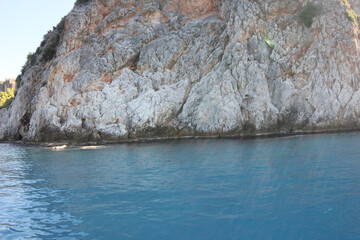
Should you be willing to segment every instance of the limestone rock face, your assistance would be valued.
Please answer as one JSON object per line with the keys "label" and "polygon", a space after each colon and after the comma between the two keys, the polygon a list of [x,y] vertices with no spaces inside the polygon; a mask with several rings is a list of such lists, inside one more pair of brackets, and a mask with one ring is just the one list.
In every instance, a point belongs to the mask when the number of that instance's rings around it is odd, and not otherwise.
{"label": "limestone rock face", "polygon": [[[305,26],[298,17],[308,0],[142,0],[93,0],[83,4],[77,4],[65,18],[60,26],[47,36],[48,40],[36,51],[35,62],[21,75],[22,83],[10,108],[0,110],[0,140],[49,141],[65,140],[84,141],[114,141],[139,138],[268,133],[333,129],[360,129],[360,54],[359,23],[348,19],[346,13],[347,7],[342,0],[332,0],[322,1],[322,8],[310,27]],[[50,60],[44,61],[45,47],[52,45],[51,41],[58,42],[55,56]],[[360,12],[360,1],[348,0],[353,10]]]}

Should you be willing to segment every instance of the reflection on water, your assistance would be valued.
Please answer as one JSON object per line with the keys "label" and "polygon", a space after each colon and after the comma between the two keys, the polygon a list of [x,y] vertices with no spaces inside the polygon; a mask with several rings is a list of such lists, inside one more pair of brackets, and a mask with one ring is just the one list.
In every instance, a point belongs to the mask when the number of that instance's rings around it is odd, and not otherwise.
{"label": "reflection on water", "polygon": [[90,148],[75,149],[67,148],[57,151],[41,148],[29,148],[8,144],[0,144],[0,239],[34,238],[43,239],[228,239],[360,239],[360,162],[359,133],[351,133],[256,140],[252,141],[234,140],[192,140],[157,143],[113,145],[94,149]]}
{"label": "reflection on water", "polygon": [[81,220],[76,219],[67,212],[59,211],[55,207],[57,204],[66,202],[66,199],[61,195],[62,190],[57,190],[47,184],[47,180],[42,178],[35,178],[41,176],[33,176],[34,166],[30,160],[30,156],[25,148],[7,144],[1,144],[0,148],[0,235],[1,239],[25,239],[29,238],[58,239],[63,237],[76,239],[76,236],[86,236],[87,234],[83,232],[76,232],[69,229],[70,226],[75,226],[81,223]]}

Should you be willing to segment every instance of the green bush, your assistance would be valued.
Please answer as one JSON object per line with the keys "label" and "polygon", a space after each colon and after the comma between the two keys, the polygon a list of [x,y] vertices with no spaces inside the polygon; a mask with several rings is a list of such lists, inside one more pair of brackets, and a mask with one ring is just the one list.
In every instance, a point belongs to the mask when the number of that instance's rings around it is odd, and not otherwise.
{"label": "green bush", "polygon": [[358,21],[357,20],[357,16],[358,17],[354,10],[350,9],[347,9],[346,12],[348,19],[354,22]]}
{"label": "green bush", "polygon": [[41,49],[39,46],[36,50],[35,54],[38,55],[40,54],[42,50]]}
{"label": "green bush", "polygon": [[21,85],[21,77],[29,67],[33,66],[40,60],[41,62],[45,62],[49,61],[55,57],[58,46],[60,42],[61,36],[64,36],[63,35],[65,31],[65,17],[63,17],[60,22],[54,29],[53,32],[49,30],[47,34],[45,35],[43,40],[38,48],[37,48],[35,53],[29,53],[27,56],[27,60],[25,64],[23,66],[21,70],[21,74],[17,77],[16,81],[16,85],[18,89]]}
{"label": "green bush", "polygon": [[16,88],[18,89],[21,85],[21,80],[22,82],[21,75],[18,75],[16,79]]}
{"label": "green bush", "polygon": [[55,39],[54,38],[50,40],[50,44],[43,50],[41,59],[39,59],[43,62],[46,62],[54,58],[55,57],[57,48],[60,42],[60,35],[61,34],[57,33]]}
{"label": "green bush", "polygon": [[44,37],[44,40],[42,41],[40,46],[43,47],[46,45],[45,49],[42,50],[42,55],[40,61],[45,62],[46,62],[54,58],[56,54],[57,49],[60,42],[61,36],[63,36],[63,35],[65,31],[65,17],[63,17],[60,22],[54,29],[53,31],[49,31]]}
{"label": "green bush", "polygon": [[303,8],[300,13],[299,17],[301,22],[307,26],[308,27],[310,27],[311,26],[313,22],[313,18],[318,15],[319,15],[322,9],[321,5],[313,3],[314,2],[307,2],[307,3]]}
{"label": "green bush", "polygon": [[22,66],[21,73],[22,75],[25,71],[25,70],[31,66],[33,66],[36,62],[36,57],[34,53],[28,53],[26,63]]}
{"label": "green bush", "polygon": [[57,30],[59,34],[62,34],[64,32],[65,28],[65,17],[63,17],[60,22],[56,27]]}
{"label": "green bush", "polygon": [[55,56],[56,52],[56,46],[49,45],[51,46],[46,47],[43,52],[42,55],[41,61],[46,62],[50,60]]}
{"label": "green bush", "polygon": [[89,3],[91,0],[77,0],[75,4],[77,5],[81,5]]}
{"label": "green bush", "polygon": [[30,66],[34,65],[36,62],[36,55],[35,57],[34,53],[30,53],[32,52],[28,53],[27,57],[27,61],[26,64]]}
{"label": "green bush", "polygon": [[346,8],[350,9],[351,7],[347,0],[342,0]]}
{"label": "green bush", "polygon": [[14,97],[15,93],[15,88],[6,88],[8,89],[4,92],[0,92],[0,109],[7,107],[10,105]]}
{"label": "green bush", "polygon": [[351,7],[351,6],[347,0],[342,0],[342,1],[344,4],[346,8],[346,13],[347,17],[350,21],[355,22],[357,21],[357,17],[358,17],[356,13]]}

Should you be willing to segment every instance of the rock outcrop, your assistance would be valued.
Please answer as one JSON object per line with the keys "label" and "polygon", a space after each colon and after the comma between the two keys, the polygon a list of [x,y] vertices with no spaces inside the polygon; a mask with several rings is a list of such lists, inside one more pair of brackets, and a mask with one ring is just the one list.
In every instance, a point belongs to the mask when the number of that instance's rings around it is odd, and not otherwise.
{"label": "rock outcrop", "polygon": [[[360,55],[359,22],[351,21],[346,14],[347,4],[342,0],[332,0],[322,1],[322,10],[314,18],[311,27],[305,26],[299,19],[299,15],[308,0],[140,0],[92,0],[78,2],[73,9],[53,31],[46,36],[27,69],[21,76],[21,85],[11,106],[7,109],[0,110],[0,140],[47,141],[69,140],[74,141],[115,141],[140,138],[221,135],[247,135],[251,134],[336,129],[360,129]],[[360,1],[348,0],[350,7],[356,12],[360,13]]]}

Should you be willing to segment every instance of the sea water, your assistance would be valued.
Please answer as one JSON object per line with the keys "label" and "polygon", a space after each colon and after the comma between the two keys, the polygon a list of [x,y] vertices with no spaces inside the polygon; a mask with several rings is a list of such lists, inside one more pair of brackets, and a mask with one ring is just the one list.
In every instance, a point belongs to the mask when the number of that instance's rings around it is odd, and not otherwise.
{"label": "sea water", "polygon": [[40,147],[29,147],[12,144],[0,144],[0,239],[293,239],[360,239],[360,133],[346,133],[249,140],[232,139],[188,140],[148,143],[109,145],[96,148],[65,148],[56,150]]}

